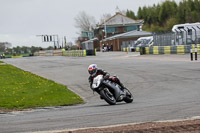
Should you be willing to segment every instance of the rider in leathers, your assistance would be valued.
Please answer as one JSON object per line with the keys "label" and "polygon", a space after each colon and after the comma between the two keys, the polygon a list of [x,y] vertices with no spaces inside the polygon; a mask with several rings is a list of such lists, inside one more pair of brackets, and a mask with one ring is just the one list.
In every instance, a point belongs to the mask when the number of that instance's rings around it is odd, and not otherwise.
{"label": "rider in leathers", "polygon": [[[88,71],[90,75],[90,77],[88,79],[90,84],[90,88],[92,88],[93,78],[94,78],[99,75],[103,75],[104,79],[107,79],[118,84],[121,88],[121,90],[124,90],[125,88],[123,84],[122,84],[117,76],[112,76],[114,77],[110,76],[110,74],[109,73],[101,69],[98,69],[96,64],[93,64],[88,67]],[[94,69],[95,70],[91,70],[95,72],[91,72],[90,69],[92,66]]]}

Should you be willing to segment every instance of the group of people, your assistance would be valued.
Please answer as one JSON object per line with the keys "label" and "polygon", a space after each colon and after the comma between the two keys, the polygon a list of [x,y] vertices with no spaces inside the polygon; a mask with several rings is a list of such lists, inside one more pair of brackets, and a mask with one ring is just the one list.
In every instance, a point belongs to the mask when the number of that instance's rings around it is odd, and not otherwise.
{"label": "group of people", "polygon": [[5,54],[4,53],[0,55],[1,60],[2,59],[5,59]]}
{"label": "group of people", "polygon": [[112,51],[112,45],[108,46],[110,45],[107,45],[103,44],[102,47],[102,52],[104,52],[109,51],[107,52]]}

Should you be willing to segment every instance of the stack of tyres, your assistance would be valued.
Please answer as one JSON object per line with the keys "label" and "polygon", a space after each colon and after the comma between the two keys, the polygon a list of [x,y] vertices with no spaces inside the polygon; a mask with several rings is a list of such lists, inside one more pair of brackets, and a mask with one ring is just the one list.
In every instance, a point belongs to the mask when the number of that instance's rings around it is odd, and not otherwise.
{"label": "stack of tyres", "polygon": [[95,50],[86,50],[86,55],[89,56],[95,56]]}
{"label": "stack of tyres", "polygon": [[140,47],[140,55],[146,54],[145,53],[145,47]]}

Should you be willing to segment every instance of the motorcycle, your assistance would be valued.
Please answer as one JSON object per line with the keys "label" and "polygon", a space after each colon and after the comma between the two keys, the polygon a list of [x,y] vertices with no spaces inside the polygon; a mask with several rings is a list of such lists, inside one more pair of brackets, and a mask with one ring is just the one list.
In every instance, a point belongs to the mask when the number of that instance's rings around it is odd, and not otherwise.
{"label": "motorcycle", "polygon": [[92,88],[94,92],[95,90],[107,103],[111,105],[115,105],[117,103],[115,102],[119,102],[126,101],[124,102],[129,103],[133,102],[133,97],[131,93],[128,89],[125,89],[122,91],[120,86],[116,83],[115,83],[103,78],[103,75],[100,75],[96,76],[93,80]]}

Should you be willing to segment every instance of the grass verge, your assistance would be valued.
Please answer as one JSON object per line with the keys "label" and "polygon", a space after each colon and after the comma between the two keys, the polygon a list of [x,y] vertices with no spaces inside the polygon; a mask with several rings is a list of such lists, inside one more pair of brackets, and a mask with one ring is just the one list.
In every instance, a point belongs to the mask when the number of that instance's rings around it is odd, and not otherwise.
{"label": "grass verge", "polygon": [[15,67],[11,65],[1,65],[0,68],[0,108],[5,109],[22,109],[38,107],[55,106],[60,106],[71,105],[81,103],[83,103],[83,101],[80,97],[69,90],[68,90],[66,86],[59,84],[55,83],[54,81],[48,80],[39,76],[33,74],[29,72],[24,71]]}
{"label": "grass verge", "polygon": [[0,61],[0,63],[5,63],[2,61]]}

